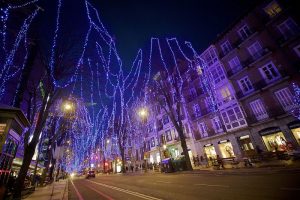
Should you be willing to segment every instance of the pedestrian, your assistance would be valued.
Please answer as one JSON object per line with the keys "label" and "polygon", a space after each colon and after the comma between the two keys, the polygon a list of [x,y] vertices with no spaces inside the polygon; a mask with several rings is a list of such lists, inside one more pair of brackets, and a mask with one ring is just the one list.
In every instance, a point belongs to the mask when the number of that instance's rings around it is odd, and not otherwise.
{"label": "pedestrian", "polygon": [[200,162],[198,154],[196,157],[196,166],[200,166]]}
{"label": "pedestrian", "polygon": [[224,166],[222,158],[221,159],[219,155],[217,155],[217,162],[219,166],[219,168],[223,167],[221,168],[224,169]]}
{"label": "pedestrian", "polygon": [[133,174],[134,169],[133,165],[130,166],[130,167]]}

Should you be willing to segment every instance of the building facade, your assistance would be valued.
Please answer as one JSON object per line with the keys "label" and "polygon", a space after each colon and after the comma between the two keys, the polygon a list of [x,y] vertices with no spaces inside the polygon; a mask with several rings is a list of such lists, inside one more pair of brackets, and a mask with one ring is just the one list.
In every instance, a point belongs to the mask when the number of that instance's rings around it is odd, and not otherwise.
{"label": "building facade", "polygon": [[[300,147],[300,122],[290,113],[296,106],[294,98],[292,83],[300,83],[300,20],[297,14],[297,6],[291,2],[279,1],[264,1],[240,18],[219,36],[205,51],[200,54],[200,58],[205,64],[212,77],[210,91],[203,88],[203,77],[201,69],[186,73],[186,82],[184,88],[185,103],[183,106],[184,124],[187,144],[190,150],[190,157],[197,155],[214,159],[218,155],[223,158],[241,158],[253,155],[260,151],[268,152],[283,151]],[[145,154],[149,163],[159,163],[167,150],[169,156],[175,158],[180,157],[182,150],[178,136],[169,118],[159,105],[154,104],[150,107],[151,113],[145,139]],[[209,98],[214,95],[213,101]]]}

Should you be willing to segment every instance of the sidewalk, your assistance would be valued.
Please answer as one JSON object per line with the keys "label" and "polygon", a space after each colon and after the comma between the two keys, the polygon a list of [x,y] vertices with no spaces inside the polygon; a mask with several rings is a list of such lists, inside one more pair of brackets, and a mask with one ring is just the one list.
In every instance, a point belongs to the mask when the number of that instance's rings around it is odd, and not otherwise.
{"label": "sidewalk", "polygon": [[64,180],[60,180],[59,182],[55,182],[51,184],[44,187],[40,187],[36,188],[35,192],[24,199],[29,200],[67,200],[68,198],[68,180],[66,179]]}

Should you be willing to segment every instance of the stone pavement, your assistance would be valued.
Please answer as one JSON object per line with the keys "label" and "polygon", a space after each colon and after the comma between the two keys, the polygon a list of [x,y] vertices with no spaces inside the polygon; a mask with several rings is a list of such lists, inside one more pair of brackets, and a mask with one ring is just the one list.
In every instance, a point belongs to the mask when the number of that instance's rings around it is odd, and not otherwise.
{"label": "stone pavement", "polygon": [[40,187],[36,188],[35,192],[24,199],[29,200],[67,200],[68,198],[68,180],[66,179],[64,180],[60,180],[59,182],[55,182],[51,184],[44,187]]}

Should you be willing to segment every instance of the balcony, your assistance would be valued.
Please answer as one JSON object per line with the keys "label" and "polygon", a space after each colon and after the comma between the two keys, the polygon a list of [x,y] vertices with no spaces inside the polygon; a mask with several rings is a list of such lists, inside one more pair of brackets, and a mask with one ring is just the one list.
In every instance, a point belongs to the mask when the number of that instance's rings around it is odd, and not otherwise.
{"label": "balcony", "polygon": [[274,107],[270,107],[267,109],[267,113],[268,117],[264,118],[258,118],[254,115],[249,116],[246,118],[248,123],[248,124],[252,124],[260,122],[267,119],[272,119],[276,118],[275,119],[282,115],[286,114],[286,113],[283,109],[282,107],[278,106],[272,106]]}
{"label": "balcony", "polygon": [[247,66],[242,64],[238,66],[237,66],[234,68],[227,71],[227,74],[228,78],[229,78],[238,73],[247,67]]}
{"label": "balcony", "polygon": [[245,66],[250,66],[262,59],[267,55],[271,53],[271,52],[268,48],[264,48],[262,49],[252,56],[247,59],[244,63]]}
{"label": "balcony", "polygon": [[256,33],[258,32],[254,29],[249,29],[249,31],[248,35],[243,38],[239,38],[239,39],[232,43],[231,48],[227,51],[225,52],[221,51],[220,55],[219,53],[220,59],[221,59],[227,55],[235,49],[241,47],[239,46],[243,44],[242,43],[246,41],[250,38]]}
{"label": "balcony", "polygon": [[246,92],[240,91],[236,93],[236,97],[240,100],[244,98],[245,97],[249,96],[257,91],[262,90],[266,87],[282,80],[287,76],[287,73],[285,71],[281,70],[278,72],[280,73],[279,77],[272,79],[274,80],[268,81],[267,81],[263,79],[252,84],[253,89],[250,91]]}
{"label": "balcony", "polygon": [[292,30],[284,35],[282,35],[279,39],[278,37],[277,41],[280,46],[286,45],[285,44],[288,42],[296,38],[300,35],[300,28],[297,29],[293,30]]}

